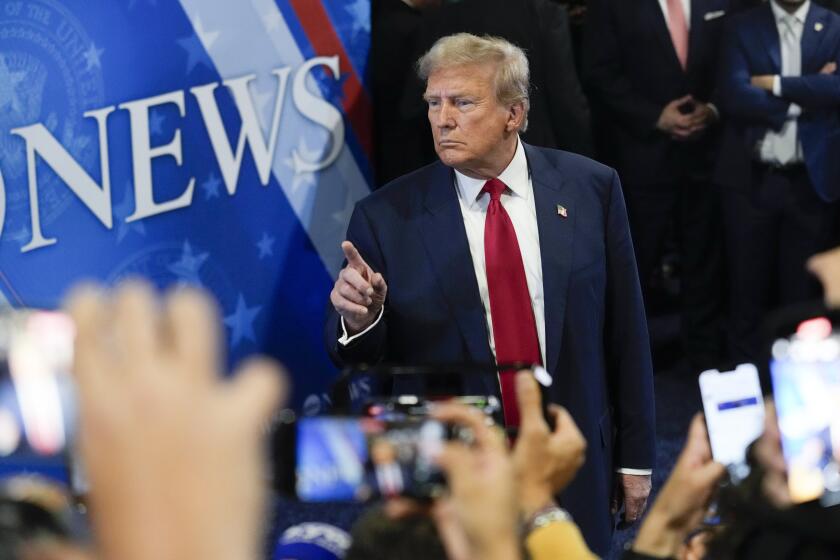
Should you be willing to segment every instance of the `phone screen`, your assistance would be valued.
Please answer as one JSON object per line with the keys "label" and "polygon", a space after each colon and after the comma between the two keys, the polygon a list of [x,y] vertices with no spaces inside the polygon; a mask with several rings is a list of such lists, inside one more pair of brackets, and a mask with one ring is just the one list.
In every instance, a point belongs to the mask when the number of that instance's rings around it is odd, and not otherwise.
{"label": "phone screen", "polygon": [[0,475],[36,473],[71,484],[68,466],[72,441],[75,433],[76,411],[73,387],[70,375],[75,331],[71,318],[62,313],[32,310],[5,310],[0,315]]}
{"label": "phone screen", "polygon": [[374,418],[323,417],[301,418],[297,426],[296,449],[296,492],[299,499],[306,502],[363,501],[385,496],[406,495],[421,498],[434,496],[442,490],[444,479],[435,461],[447,436],[447,428],[433,419],[386,421]]}
{"label": "phone screen", "polygon": [[699,380],[706,422],[714,460],[729,467],[731,473],[739,479],[746,475],[746,451],[749,445],[763,433],[764,417],[764,406],[757,368],[752,364],[742,364],[730,371],[707,370],[700,374]]}
{"label": "phone screen", "polygon": [[773,345],[770,369],[783,451],[788,469],[788,483],[792,501],[799,503],[820,499],[826,504],[838,503],[840,492],[840,471],[838,465],[840,450],[840,338],[827,318],[819,317],[802,322],[793,336],[777,340]]}

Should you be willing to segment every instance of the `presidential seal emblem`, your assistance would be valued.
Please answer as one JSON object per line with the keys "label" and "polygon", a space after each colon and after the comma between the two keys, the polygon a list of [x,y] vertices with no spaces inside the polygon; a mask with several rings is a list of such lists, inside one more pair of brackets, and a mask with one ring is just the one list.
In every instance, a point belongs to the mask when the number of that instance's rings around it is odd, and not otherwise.
{"label": "presidential seal emblem", "polygon": [[[0,0],[0,169],[5,179],[6,193],[6,213],[5,232],[0,241],[24,244],[28,239],[21,240],[24,232],[30,232],[26,150],[24,140],[9,133],[13,128],[42,123],[74,158],[86,169],[96,166],[99,157],[96,125],[84,122],[83,112],[103,106],[104,92],[101,58],[103,50],[98,49],[80,22],[61,2],[54,0]],[[38,168],[39,198],[42,224],[47,225],[55,221],[68,206],[73,195],[55,174]]]}

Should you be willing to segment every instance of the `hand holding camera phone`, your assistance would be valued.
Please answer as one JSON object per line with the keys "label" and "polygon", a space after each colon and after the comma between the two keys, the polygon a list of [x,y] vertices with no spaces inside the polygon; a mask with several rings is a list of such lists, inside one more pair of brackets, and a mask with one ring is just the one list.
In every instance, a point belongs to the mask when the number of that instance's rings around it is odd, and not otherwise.
{"label": "hand holding camera phone", "polygon": [[743,479],[749,472],[746,462],[746,450],[751,443],[762,434],[764,422],[764,405],[757,367],[752,364],[742,364],[730,371],[708,370],[700,374],[699,381],[708,433],[714,460],[726,466],[729,470],[731,477],[736,480]]}

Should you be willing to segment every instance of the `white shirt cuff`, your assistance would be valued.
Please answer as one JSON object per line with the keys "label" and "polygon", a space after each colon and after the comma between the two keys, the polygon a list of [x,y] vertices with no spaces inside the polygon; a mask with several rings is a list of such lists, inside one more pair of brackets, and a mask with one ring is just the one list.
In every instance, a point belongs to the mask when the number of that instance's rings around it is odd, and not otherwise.
{"label": "white shirt cuff", "polygon": [[652,469],[637,469],[623,468],[619,468],[615,470],[617,473],[624,474],[642,476],[652,476]]}
{"label": "white shirt cuff", "polygon": [[354,340],[364,335],[376,326],[382,318],[384,311],[384,306],[383,304],[375,321],[364,330],[354,335],[350,336],[348,334],[343,317],[340,318],[340,322],[343,335],[338,340],[339,344],[346,346]]}
{"label": "white shirt cuff", "polygon": [[709,102],[710,103],[707,103],[708,108],[714,113],[716,119],[720,120],[720,113],[717,107],[713,103]]}
{"label": "white shirt cuff", "polygon": [[772,91],[773,95],[778,96],[776,97],[781,97],[782,94],[781,89],[781,79],[779,75],[773,75],[773,82]]}

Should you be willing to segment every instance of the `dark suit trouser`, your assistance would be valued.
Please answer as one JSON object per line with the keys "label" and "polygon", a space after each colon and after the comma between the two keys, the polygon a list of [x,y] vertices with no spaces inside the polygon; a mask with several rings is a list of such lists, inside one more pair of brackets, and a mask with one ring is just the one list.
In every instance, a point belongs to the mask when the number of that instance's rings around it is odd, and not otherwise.
{"label": "dark suit trouser", "polygon": [[694,368],[711,367],[720,360],[723,350],[722,317],[724,296],[722,264],[723,260],[719,192],[706,180],[687,177],[680,181],[649,185],[626,185],[624,190],[643,293],[646,303],[651,301],[651,277],[662,256],[669,228],[675,223],[680,248],[681,274],[681,315],[683,348]]}
{"label": "dark suit trouser", "polygon": [[815,192],[803,165],[786,170],[775,170],[762,164],[754,164],[752,183],[748,191],[727,190],[724,199],[726,234],[730,273],[730,344],[733,358],[744,361],[758,361],[763,354],[761,330],[765,315],[775,307],[804,301],[818,297],[820,292],[819,283],[805,269],[806,259],[830,246],[836,206],[822,201]]}

